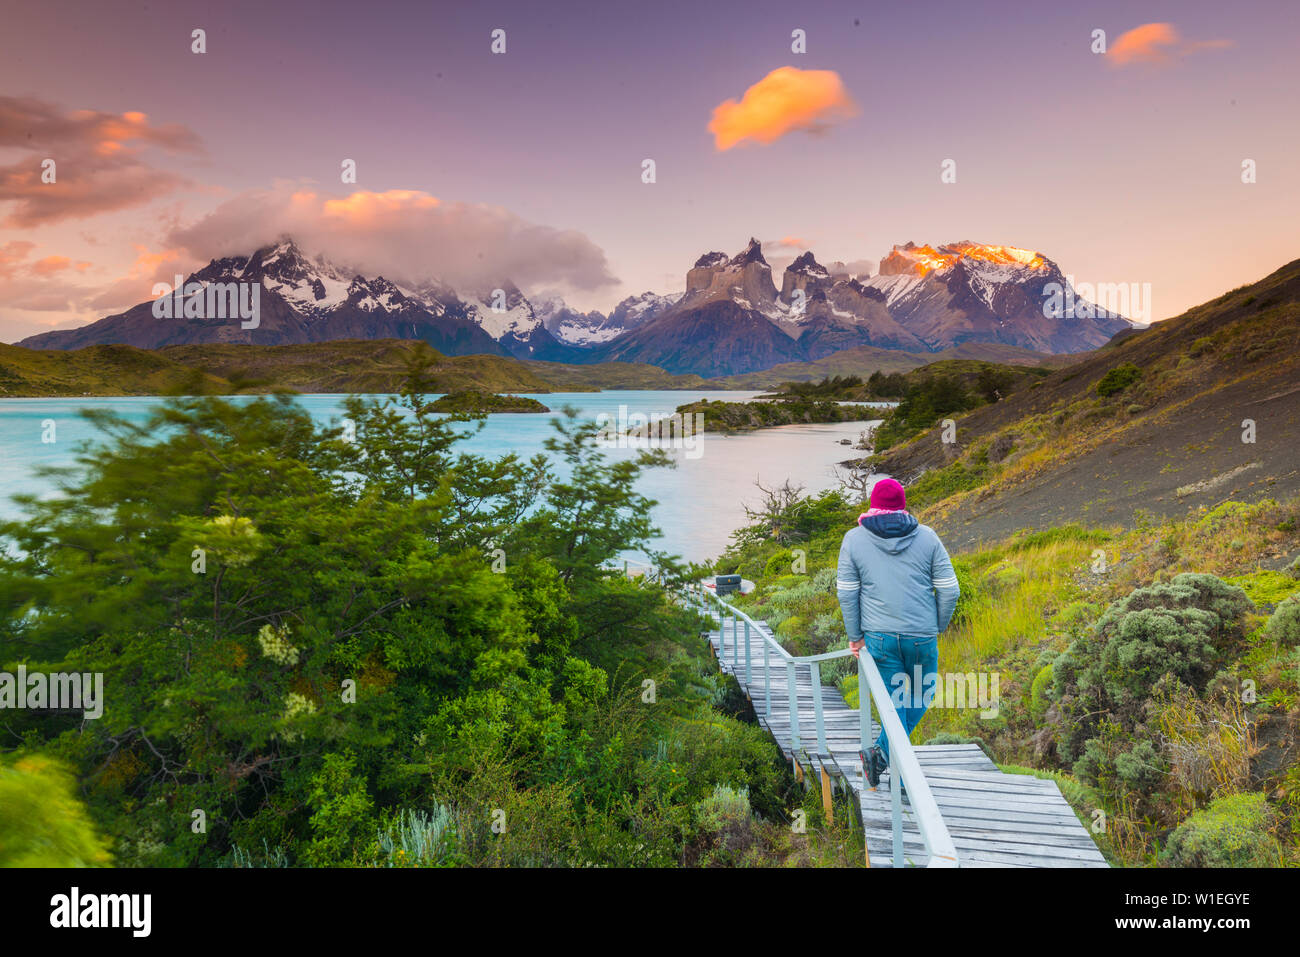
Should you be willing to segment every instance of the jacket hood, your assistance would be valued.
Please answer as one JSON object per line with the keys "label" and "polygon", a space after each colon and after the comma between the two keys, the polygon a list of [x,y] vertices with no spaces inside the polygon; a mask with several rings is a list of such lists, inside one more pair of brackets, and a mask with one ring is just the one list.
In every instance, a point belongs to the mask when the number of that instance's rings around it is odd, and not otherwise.
{"label": "jacket hood", "polygon": [[919,523],[915,517],[907,512],[900,511],[870,516],[864,515],[859,518],[859,525],[871,533],[870,539],[876,546],[889,553],[897,553],[906,549],[915,539]]}

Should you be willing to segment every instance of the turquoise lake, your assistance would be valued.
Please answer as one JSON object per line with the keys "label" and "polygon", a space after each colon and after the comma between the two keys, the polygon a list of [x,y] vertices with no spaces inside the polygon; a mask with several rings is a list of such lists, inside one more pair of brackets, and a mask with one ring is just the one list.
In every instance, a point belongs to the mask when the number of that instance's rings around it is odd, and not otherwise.
{"label": "turquoise lake", "polygon": [[[757,504],[756,480],[769,487],[789,480],[813,492],[835,486],[835,463],[863,454],[839,443],[845,438],[855,441],[874,421],[872,406],[863,406],[863,422],[785,426],[736,436],[704,435],[695,451],[671,450],[677,468],[648,470],[640,482],[641,493],[657,501],[653,517],[664,534],[658,546],[689,560],[715,558],[727,546],[732,531],[745,524],[744,504]],[[34,473],[38,465],[72,465],[79,443],[97,438],[98,431],[78,414],[84,408],[110,409],[127,418],[142,422],[159,400],[155,396],[0,399],[0,517],[15,518],[21,514],[10,497],[17,492],[33,492],[45,496],[58,493]],[[658,391],[611,390],[597,393],[554,393],[530,395],[556,412],[565,405],[575,406],[584,418],[594,419],[603,412],[616,422],[621,409],[653,419],[671,414],[677,406],[703,398],[743,401],[759,392]],[[544,451],[543,441],[555,432],[550,424],[555,414],[492,414],[482,431],[462,442],[459,448],[489,457],[513,452],[525,457]],[[320,422],[343,417],[342,395],[301,395],[297,400]],[[634,450],[612,448],[604,453],[613,458],[636,455]],[[54,422],[54,442],[43,442],[49,420]]]}

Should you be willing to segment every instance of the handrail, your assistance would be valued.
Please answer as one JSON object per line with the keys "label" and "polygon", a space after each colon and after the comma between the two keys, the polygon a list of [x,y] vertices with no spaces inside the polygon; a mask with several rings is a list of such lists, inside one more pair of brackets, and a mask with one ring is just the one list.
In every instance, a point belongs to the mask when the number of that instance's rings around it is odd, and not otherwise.
{"label": "handrail", "polygon": [[[878,667],[870,654],[858,654],[860,753],[867,755],[871,739],[871,708],[866,702],[873,702],[889,745],[891,778],[892,856],[894,867],[904,866],[901,791],[896,785],[900,780],[907,791],[920,834],[929,858],[928,867],[957,867],[957,851]],[[818,755],[827,755],[819,663],[853,654],[847,649],[810,656],[793,656],[746,614],[697,582],[686,584],[687,597],[698,606],[707,607],[706,599],[711,598],[719,605],[719,659],[725,655],[726,617],[730,611],[732,623],[732,674],[737,674],[738,622],[743,621],[745,628],[746,670],[747,684],[750,677],[750,630],[757,631],[764,643],[765,704],[767,720],[771,720],[770,651],[774,651],[786,664],[792,751],[801,749],[796,687],[796,669],[799,664],[808,664],[812,684]]]}

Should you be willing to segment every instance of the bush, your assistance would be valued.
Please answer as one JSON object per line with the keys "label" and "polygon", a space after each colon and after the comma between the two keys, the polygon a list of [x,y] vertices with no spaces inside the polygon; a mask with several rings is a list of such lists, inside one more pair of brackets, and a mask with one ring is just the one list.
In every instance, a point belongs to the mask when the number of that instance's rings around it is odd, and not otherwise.
{"label": "bush", "polygon": [[[1061,755],[1068,761],[1083,758],[1087,743],[1105,723],[1126,734],[1135,731],[1157,686],[1182,685],[1201,692],[1244,640],[1244,618],[1253,607],[1243,590],[1210,575],[1184,572],[1169,582],[1142,587],[1111,605],[1088,634],[1073,641],[1053,664],[1054,691],[1062,709],[1062,725],[1057,735]],[[1110,750],[1092,748],[1093,763],[1103,754],[1109,755],[1092,777],[1093,781],[1117,771]],[[1139,779],[1134,766],[1120,777]]]}
{"label": "bush", "polygon": [[0,868],[21,867],[89,867],[108,866],[110,862],[106,846],[96,833],[84,807],[75,795],[72,775],[50,759],[40,756],[26,756],[8,765],[0,764]]}
{"label": "bush", "polygon": [[698,863],[722,866],[733,866],[741,862],[746,852],[752,848],[755,842],[753,818],[746,788],[735,789],[725,785],[717,785],[710,796],[696,804],[697,833]]}
{"label": "bush", "polygon": [[1106,398],[1121,392],[1140,379],[1142,375],[1142,369],[1131,363],[1125,363],[1108,371],[1099,381],[1096,387],[1096,391],[1099,396]]}
{"label": "bush", "polygon": [[973,611],[989,602],[989,596],[977,585],[974,571],[970,562],[961,558],[953,558],[951,561],[960,591],[956,606],[949,627],[970,622]]}
{"label": "bush", "polygon": [[1216,800],[1205,809],[1196,812],[1173,831],[1160,855],[1161,863],[1175,867],[1245,867],[1278,866],[1281,858],[1281,847],[1271,831],[1275,824],[1275,816],[1261,793],[1233,795]]}
{"label": "bush", "polygon": [[1004,559],[991,566],[983,575],[982,584],[993,596],[998,596],[1018,586],[1023,580],[1023,574],[1019,568],[1008,560]]}
{"label": "bush", "polygon": [[1257,605],[1273,607],[1284,600],[1300,592],[1300,586],[1286,573],[1275,570],[1260,570],[1250,574],[1224,579],[1229,583],[1241,587],[1246,593],[1248,598]]}
{"label": "bush", "polygon": [[1050,690],[1053,684],[1053,666],[1049,664],[1039,670],[1031,683],[1030,696],[1030,716],[1037,723],[1043,722],[1050,703]]}
{"label": "bush", "polygon": [[1267,622],[1265,634],[1280,646],[1291,646],[1300,645],[1300,596],[1293,596],[1281,602]]}

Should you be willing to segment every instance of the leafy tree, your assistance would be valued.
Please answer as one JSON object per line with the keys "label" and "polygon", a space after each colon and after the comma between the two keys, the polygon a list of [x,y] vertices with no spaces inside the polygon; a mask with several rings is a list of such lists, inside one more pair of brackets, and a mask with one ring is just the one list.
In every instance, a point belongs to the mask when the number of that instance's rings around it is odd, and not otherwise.
{"label": "leafy tree", "polygon": [[[536,842],[566,833],[560,857],[620,861],[643,853],[659,863],[682,834],[689,801],[676,806],[644,763],[675,724],[712,711],[706,699],[680,690],[699,677],[674,664],[679,639],[699,626],[658,587],[605,570],[620,554],[635,549],[654,555],[651,502],[635,490],[643,469],[668,463],[662,453],[609,462],[596,444],[596,428],[569,415],[547,446],[552,457],[485,459],[457,448],[477,424],[473,416],[438,416],[424,395],[428,356],[414,363],[407,387],[395,398],[346,400],[348,422],[321,426],[290,398],[172,398],[138,425],[107,412],[92,415],[105,440],[80,451],[75,466],[53,472],[63,497],[21,500],[28,517],[0,526],[0,658],[50,669],[102,672],[108,701],[98,721],[38,710],[17,713],[10,728],[26,753],[56,757],[75,769],[90,813],[121,863],[179,865],[266,859],[320,865],[363,863],[382,852],[375,836],[404,810],[457,801],[455,820],[482,822],[484,808],[516,808],[539,829],[512,853],[537,861]],[[737,781],[773,806],[771,773],[752,761]],[[487,861],[500,845],[477,840],[476,822],[456,838],[457,853]],[[646,673],[659,682],[668,703],[651,713],[638,699]],[[694,800],[720,770],[682,766]],[[84,833],[67,844],[87,863],[104,859]],[[668,579],[687,570],[660,555]],[[74,836],[80,826],[70,808],[60,812]],[[191,827],[195,809],[204,811],[206,830]]]}

